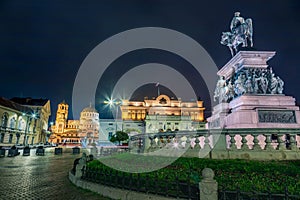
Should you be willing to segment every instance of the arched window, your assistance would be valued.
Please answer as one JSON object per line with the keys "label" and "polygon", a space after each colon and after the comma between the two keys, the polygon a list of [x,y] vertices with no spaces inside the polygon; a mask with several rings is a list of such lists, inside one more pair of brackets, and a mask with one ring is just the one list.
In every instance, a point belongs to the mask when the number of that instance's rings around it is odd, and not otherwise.
{"label": "arched window", "polygon": [[1,126],[3,127],[7,127],[8,123],[8,113],[5,112],[2,116],[2,121]]}
{"label": "arched window", "polygon": [[19,121],[18,126],[19,131],[20,130],[24,130],[25,128],[24,124],[25,125],[24,119],[23,121],[22,117]]}
{"label": "arched window", "polygon": [[16,125],[16,120],[14,116],[10,121],[10,128],[13,129],[14,129]]}

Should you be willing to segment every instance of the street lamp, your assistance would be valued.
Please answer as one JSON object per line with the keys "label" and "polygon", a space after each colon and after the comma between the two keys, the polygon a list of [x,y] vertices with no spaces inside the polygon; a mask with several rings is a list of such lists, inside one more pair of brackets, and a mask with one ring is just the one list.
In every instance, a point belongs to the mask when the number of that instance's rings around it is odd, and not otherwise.
{"label": "street lamp", "polygon": [[116,106],[116,113],[115,117],[116,121],[116,130],[117,132],[117,127],[118,113],[118,105],[120,105],[123,103],[120,101],[115,100],[117,99],[112,99],[112,98],[103,102],[108,105],[109,105],[110,109],[111,108],[115,106]]}
{"label": "street lamp", "polygon": [[[24,146],[28,144],[27,137],[27,132],[29,132],[28,129],[29,129],[31,124],[31,120],[36,118],[36,114],[34,112],[31,116],[27,114],[27,118],[25,129],[24,139],[23,140],[23,144]],[[24,116],[26,115],[26,113],[21,114]],[[29,124],[29,128],[28,126]]]}

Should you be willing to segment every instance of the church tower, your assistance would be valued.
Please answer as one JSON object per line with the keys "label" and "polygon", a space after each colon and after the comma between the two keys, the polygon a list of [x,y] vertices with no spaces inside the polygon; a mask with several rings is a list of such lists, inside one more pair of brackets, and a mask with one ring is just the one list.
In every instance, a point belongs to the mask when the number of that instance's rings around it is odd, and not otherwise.
{"label": "church tower", "polygon": [[68,109],[69,105],[63,101],[62,103],[58,104],[58,109],[57,109],[55,125],[56,127],[56,131],[54,132],[59,133],[63,133],[65,128],[66,128],[67,121],[68,115]]}

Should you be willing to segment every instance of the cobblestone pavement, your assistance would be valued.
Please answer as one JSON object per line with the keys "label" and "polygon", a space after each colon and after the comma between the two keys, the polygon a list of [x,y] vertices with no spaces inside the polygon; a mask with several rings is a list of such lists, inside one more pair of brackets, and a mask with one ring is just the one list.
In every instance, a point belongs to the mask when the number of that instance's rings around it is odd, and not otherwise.
{"label": "cobblestone pavement", "polygon": [[0,200],[12,200],[20,199],[24,200],[31,199],[45,199],[58,200],[62,199],[64,200],[99,199],[107,200],[109,198],[105,198],[95,193],[78,188],[71,183],[68,178],[68,172],[72,167],[74,159],[80,157],[80,155],[73,155],[69,153],[66,153],[62,155],[55,155],[52,153],[46,153],[45,156],[35,156],[35,150],[33,149],[30,156],[24,156],[20,155],[15,157],[8,157],[0,158]]}

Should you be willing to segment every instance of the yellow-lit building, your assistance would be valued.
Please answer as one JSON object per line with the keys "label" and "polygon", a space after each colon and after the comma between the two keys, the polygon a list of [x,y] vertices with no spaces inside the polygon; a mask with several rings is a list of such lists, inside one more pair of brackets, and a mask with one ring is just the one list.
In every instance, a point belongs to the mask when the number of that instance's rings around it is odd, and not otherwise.
{"label": "yellow-lit building", "polygon": [[1,119],[0,128],[0,146],[11,146],[17,144],[24,144],[22,145],[34,144],[42,142],[46,142],[48,131],[48,120],[51,113],[50,108],[50,100],[44,99],[20,98],[12,98],[11,100],[0,97],[0,115]]}
{"label": "yellow-lit building", "polygon": [[56,114],[56,118],[55,123],[51,127],[52,134],[49,139],[49,142],[53,143],[74,144],[80,145],[83,142],[89,144],[95,143],[98,141],[99,133],[99,114],[96,109],[91,106],[83,109],[80,115],[80,120],[68,120],[68,113],[69,105],[63,101],[62,103],[58,104],[58,108]]}
{"label": "yellow-lit building", "polygon": [[123,100],[122,102],[121,109],[123,122],[126,124],[137,121],[143,121],[145,127],[144,129],[146,133],[151,133],[173,131],[182,131],[187,130],[191,131],[205,128],[204,117],[204,112],[203,101],[188,102],[184,102],[179,99],[171,98],[166,95],[159,95],[158,97],[153,99],[149,99],[145,98],[144,101],[137,101]]}

